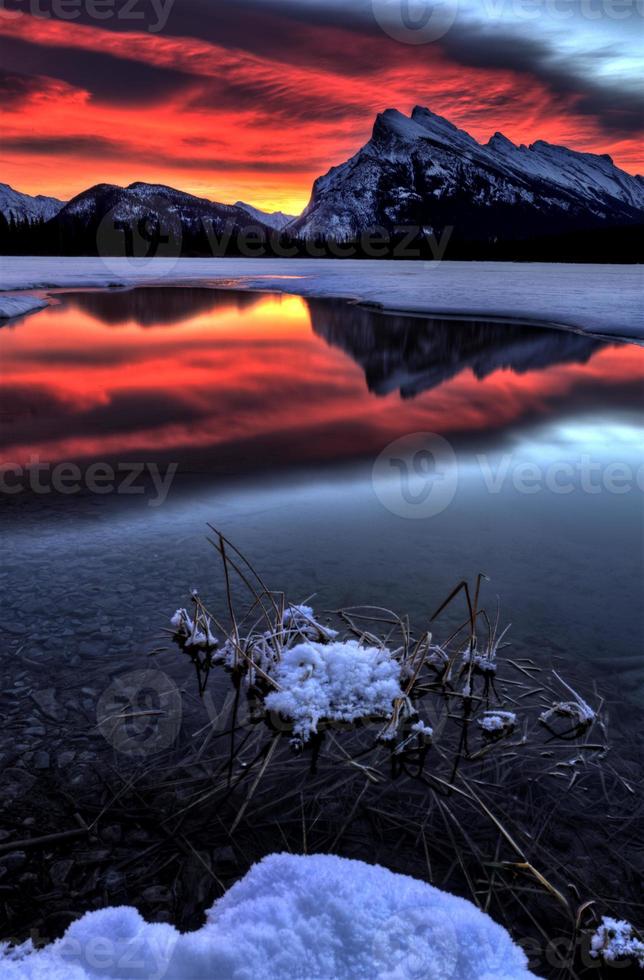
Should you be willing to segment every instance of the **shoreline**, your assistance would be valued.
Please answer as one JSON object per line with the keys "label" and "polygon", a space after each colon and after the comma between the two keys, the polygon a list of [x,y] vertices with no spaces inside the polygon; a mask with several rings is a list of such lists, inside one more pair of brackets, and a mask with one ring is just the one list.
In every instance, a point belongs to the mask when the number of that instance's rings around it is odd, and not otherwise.
{"label": "shoreline", "polygon": [[[385,314],[447,319],[482,319],[568,331],[610,341],[644,344],[643,282],[639,266],[597,266],[531,263],[512,264],[512,281],[506,275],[508,263],[444,262],[435,266],[422,262],[351,260],[198,259],[154,260],[137,268],[127,259],[70,258],[71,269],[60,268],[65,262],[47,257],[3,257],[0,281],[0,317],[6,324],[49,305],[46,299],[32,294],[69,289],[128,289],[143,286],[188,286],[282,293],[308,298],[345,300]],[[619,306],[616,310],[615,295],[619,294]]]}

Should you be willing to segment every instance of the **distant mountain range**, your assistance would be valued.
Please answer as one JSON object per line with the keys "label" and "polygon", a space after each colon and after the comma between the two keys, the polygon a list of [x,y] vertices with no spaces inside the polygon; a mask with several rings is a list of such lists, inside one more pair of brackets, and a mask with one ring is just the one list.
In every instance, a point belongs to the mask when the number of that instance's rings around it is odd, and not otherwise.
{"label": "distant mountain range", "polygon": [[33,196],[16,191],[8,184],[0,183],[0,213],[8,220],[34,222],[40,220],[48,220],[56,215],[63,206],[65,202],[53,197],[49,197],[41,195]]}
{"label": "distant mountain range", "polygon": [[[582,153],[543,142],[517,146],[498,132],[484,146],[444,118],[418,106],[409,117],[392,108],[377,116],[371,138],[355,155],[315,181],[310,201],[301,216],[264,212],[240,201],[233,206],[210,201],[166,186],[138,182],[125,187],[99,183],[66,202],[20,194],[7,185],[0,185],[0,213],[13,225],[2,233],[1,250],[55,254],[164,254],[202,255],[219,254],[334,254],[409,257],[410,242],[419,244],[418,257],[477,258],[580,258],[623,261],[637,256],[631,253],[644,220],[644,179],[617,168],[609,156]],[[355,247],[342,253],[333,247],[349,243]],[[323,246],[321,253],[306,248],[313,243]],[[379,251],[370,251],[373,236],[379,243]]]}

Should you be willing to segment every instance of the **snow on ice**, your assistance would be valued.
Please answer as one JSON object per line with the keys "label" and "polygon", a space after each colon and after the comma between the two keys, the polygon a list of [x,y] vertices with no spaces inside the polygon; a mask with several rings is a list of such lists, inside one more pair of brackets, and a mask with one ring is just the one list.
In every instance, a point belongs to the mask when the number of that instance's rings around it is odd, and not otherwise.
{"label": "snow on ice", "polygon": [[1,291],[71,287],[133,286],[139,284],[173,285],[188,281],[214,287],[220,282],[230,287],[283,291],[304,296],[351,298],[391,310],[429,314],[495,316],[555,324],[591,334],[644,340],[644,309],[642,305],[642,274],[639,266],[527,263],[455,262],[301,259],[173,259],[132,260],[121,258],[77,258],[9,256],[0,261],[0,317],[18,315],[8,309],[14,298],[3,295]]}

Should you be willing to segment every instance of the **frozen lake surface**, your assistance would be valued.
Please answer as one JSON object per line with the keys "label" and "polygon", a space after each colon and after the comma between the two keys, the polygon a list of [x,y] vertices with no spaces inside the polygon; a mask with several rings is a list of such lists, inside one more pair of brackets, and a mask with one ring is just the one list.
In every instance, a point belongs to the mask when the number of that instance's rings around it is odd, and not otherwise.
{"label": "frozen lake surface", "polygon": [[[33,257],[13,256],[0,259],[0,291],[43,289],[59,286],[90,287],[151,283],[171,285],[180,283],[235,284],[242,288],[278,290],[304,296],[348,298],[394,310],[441,314],[498,316],[559,324],[590,333],[644,340],[644,283],[641,266],[522,263],[285,259],[165,259],[137,260],[108,257],[99,258]],[[26,311],[27,297],[0,294],[0,316],[14,317]],[[41,299],[31,298],[34,309],[43,304]]]}
{"label": "frozen lake surface", "polygon": [[[640,410],[644,356],[639,346],[609,343],[565,332],[482,322],[429,321],[377,314],[345,303],[257,293],[157,287],[144,289],[58,293],[48,309],[0,331],[4,384],[2,431],[4,459],[18,468],[44,460],[44,491],[10,471],[3,500],[4,620],[11,623],[9,649],[55,650],[57,664],[106,656],[134,664],[141,644],[154,641],[172,611],[197,586],[219,609],[223,600],[206,523],[216,524],[255,562],[268,582],[298,602],[315,592],[317,609],[364,603],[385,604],[422,625],[455,583],[483,571],[489,576],[488,599],[499,595],[516,649],[539,660],[590,664],[612,682],[619,671],[629,698],[641,691],[642,670],[638,650],[642,620],[633,598],[642,563],[642,523]],[[61,492],[46,489],[54,467],[71,460],[83,476]],[[114,487],[88,488],[87,467],[99,462],[115,469]],[[137,466],[141,475],[125,486]]]}

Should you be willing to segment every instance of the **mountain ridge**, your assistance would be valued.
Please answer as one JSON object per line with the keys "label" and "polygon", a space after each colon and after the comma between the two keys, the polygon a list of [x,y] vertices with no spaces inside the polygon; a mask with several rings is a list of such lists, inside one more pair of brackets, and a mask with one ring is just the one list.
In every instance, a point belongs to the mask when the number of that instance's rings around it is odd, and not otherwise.
{"label": "mountain ridge", "polygon": [[[644,178],[618,169],[607,155],[586,154],[539,140],[529,146],[517,145],[498,132],[485,144],[478,143],[470,134],[428,109],[417,105],[408,117],[395,108],[377,114],[370,140],[345,162],[335,166],[314,182],[311,198],[302,215],[287,227],[303,238],[323,236],[330,231],[338,239],[349,240],[376,226],[391,230],[394,226],[415,225],[435,230],[450,224],[465,238],[531,237],[554,229],[563,232],[610,223],[614,225],[639,223],[644,216]],[[526,235],[521,235],[516,215],[526,222]],[[502,212],[512,207],[516,214]]]}
{"label": "mountain ridge", "polygon": [[[539,140],[519,146],[498,131],[484,144],[444,117],[417,104],[408,117],[394,107],[377,114],[370,139],[349,158],[315,179],[308,204],[300,216],[265,212],[242,201],[226,205],[164,185],[136,181],[124,187],[102,182],[82,191],[67,202],[20,194],[7,185],[0,185],[0,212],[4,199],[24,208],[23,229],[5,228],[0,248],[20,254],[120,254],[138,244],[133,254],[240,255],[275,254],[279,256],[314,254],[308,245],[322,243],[324,255],[343,255],[331,246],[350,242],[357,257],[487,258],[548,260],[634,261],[640,225],[644,224],[644,177],[628,173],[615,166],[610,155],[585,153]],[[363,250],[363,239],[375,233],[386,235],[386,253]],[[414,255],[399,253],[402,239],[418,246]],[[295,246],[289,254],[275,244],[277,238]],[[239,241],[253,236],[262,253]],[[446,251],[434,255],[435,242],[446,242]]]}

